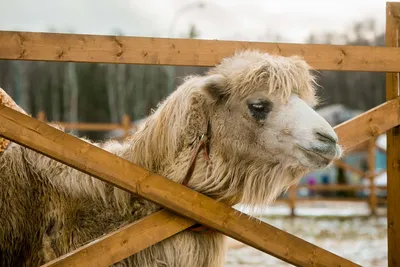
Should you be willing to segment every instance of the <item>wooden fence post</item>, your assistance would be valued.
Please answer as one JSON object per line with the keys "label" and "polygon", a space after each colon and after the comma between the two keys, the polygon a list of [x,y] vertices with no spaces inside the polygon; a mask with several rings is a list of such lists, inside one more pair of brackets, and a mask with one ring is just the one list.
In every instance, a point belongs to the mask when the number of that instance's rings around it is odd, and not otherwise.
{"label": "wooden fence post", "polygon": [[44,121],[42,122],[46,121],[46,115],[44,111],[39,111],[37,114],[37,119],[40,121]]}
{"label": "wooden fence post", "polygon": [[288,194],[289,200],[289,204],[291,211],[291,216],[295,216],[295,205],[297,190],[296,191],[296,186],[291,186],[289,189]]}
{"label": "wooden fence post", "polygon": [[[388,267],[400,267],[400,261],[400,187],[400,128],[398,125],[387,132],[387,206],[388,228]],[[400,7],[400,3],[387,3],[386,10],[386,46],[397,47],[399,46],[399,27]],[[399,84],[398,73],[386,73],[386,99],[389,100],[393,99],[399,96]]]}
{"label": "wooden fence post", "polygon": [[376,138],[371,138],[368,142],[368,170],[367,174],[370,184],[370,188],[369,201],[370,211],[371,215],[376,215],[377,203],[376,189],[375,180],[375,166]]}
{"label": "wooden fence post", "polygon": [[127,136],[128,138],[130,127],[131,127],[131,123],[129,115],[125,114],[124,115],[122,118],[122,125],[124,129],[124,134],[123,138],[124,140]]}

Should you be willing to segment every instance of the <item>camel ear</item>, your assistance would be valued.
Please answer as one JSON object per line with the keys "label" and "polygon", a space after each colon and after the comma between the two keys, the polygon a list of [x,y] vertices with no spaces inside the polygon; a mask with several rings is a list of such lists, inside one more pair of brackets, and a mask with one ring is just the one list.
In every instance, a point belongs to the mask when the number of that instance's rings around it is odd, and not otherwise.
{"label": "camel ear", "polygon": [[226,88],[226,79],[223,75],[219,74],[214,74],[207,76],[202,80],[202,84],[201,86],[204,93],[213,101],[217,101],[222,99],[228,95]]}

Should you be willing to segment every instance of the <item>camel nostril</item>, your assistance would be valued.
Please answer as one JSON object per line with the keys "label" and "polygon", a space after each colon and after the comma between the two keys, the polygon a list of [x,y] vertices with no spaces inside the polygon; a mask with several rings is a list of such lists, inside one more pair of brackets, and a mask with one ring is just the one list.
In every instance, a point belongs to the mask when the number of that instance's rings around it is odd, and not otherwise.
{"label": "camel nostril", "polygon": [[321,132],[316,132],[316,134],[319,140],[325,143],[331,143],[336,144],[337,142],[337,138],[336,138],[331,135],[327,133]]}

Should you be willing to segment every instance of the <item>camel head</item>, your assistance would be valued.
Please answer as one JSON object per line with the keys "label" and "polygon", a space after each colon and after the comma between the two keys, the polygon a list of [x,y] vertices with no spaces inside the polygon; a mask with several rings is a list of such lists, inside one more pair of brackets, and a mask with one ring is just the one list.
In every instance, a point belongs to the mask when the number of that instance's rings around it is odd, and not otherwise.
{"label": "camel head", "polygon": [[[225,59],[218,65],[210,70],[203,78],[201,87],[208,98],[212,136],[210,140],[216,140],[211,148],[217,150],[226,161],[232,161],[232,166],[239,166],[242,162],[246,162],[247,174],[243,177],[244,181],[238,182],[235,186],[246,191],[248,195],[257,194],[257,188],[264,185],[270,188],[269,192],[276,191],[274,194],[262,193],[263,197],[255,197],[261,199],[269,198],[273,195],[278,195],[283,189],[296,182],[308,172],[327,167],[336,159],[341,156],[342,151],[338,143],[338,137],[330,124],[312,108],[318,103],[315,91],[315,79],[305,61],[295,56],[291,57],[275,56],[254,51],[245,51]],[[234,179],[229,182],[235,184]]]}
{"label": "camel head", "polygon": [[[133,154],[136,162],[149,169],[215,198],[244,203],[252,206],[270,202],[291,185],[297,182],[308,172],[327,167],[336,159],[341,156],[341,149],[338,143],[338,138],[333,129],[313,108],[318,103],[315,91],[315,78],[306,62],[298,57],[275,56],[255,51],[243,51],[225,59],[202,76],[190,76],[163,102],[135,135],[138,140],[142,137],[144,141],[135,143],[137,153]],[[197,152],[200,137],[207,133],[209,156]],[[197,153],[197,159],[193,173],[189,180],[185,179],[195,157]]]}

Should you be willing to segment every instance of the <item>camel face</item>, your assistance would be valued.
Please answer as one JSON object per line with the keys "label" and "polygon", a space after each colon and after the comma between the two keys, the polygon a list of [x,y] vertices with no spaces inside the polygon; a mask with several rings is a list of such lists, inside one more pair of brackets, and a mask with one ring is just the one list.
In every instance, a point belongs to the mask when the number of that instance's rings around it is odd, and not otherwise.
{"label": "camel face", "polygon": [[264,151],[272,151],[272,156],[281,161],[300,165],[309,170],[313,170],[325,167],[330,164],[342,154],[341,149],[338,143],[338,137],[328,122],[315,111],[303,100],[297,94],[292,94],[285,103],[281,101],[273,95],[268,95],[262,91],[250,95],[243,104],[247,110],[244,116],[257,134],[254,135],[256,144],[256,149],[261,153]]}
{"label": "camel face", "polygon": [[171,177],[195,190],[221,200],[241,203],[253,207],[273,201],[281,192],[297,182],[308,172],[326,167],[341,154],[338,139],[333,129],[313,108],[318,102],[315,92],[315,78],[306,62],[298,57],[283,57],[255,51],[243,51],[223,60],[204,75],[190,76],[167,98],[134,136],[137,140],[143,136],[143,142],[135,141],[134,162],[142,162],[142,166],[167,177]]}
{"label": "camel face", "polygon": [[270,164],[279,164],[287,169],[295,169],[300,172],[307,172],[326,167],[341,155],[342,151],[338,143],[338,138],[331,125],[312,108],[317,102],[314,89],[315,79],[306,62],[297,57],[284,57],[249,51],[246,51],[225,59],[209,73],[204,80],[204,86],[215,101],[215,112],[212,120],[215,137],[224,147],[228,154],[242,155],[242,158]]}
{"label": "camel face", "polygon": [[326,167],[341,155],[342,151],[338,143],[338,138],[330,124],[302,99],[294,93],[284,102],[277,97],[261,90],[249,95],[239,103],[227,107],[222,105],[217,109],[213,128],[217,128],[216,132],[220,137],[227,150],[235,154],[242,154],[244,158],[253,158],[259,161],[282,163],[288,167],[300,167],[306,171],[310,171]]}

